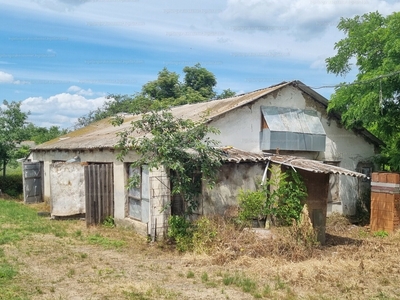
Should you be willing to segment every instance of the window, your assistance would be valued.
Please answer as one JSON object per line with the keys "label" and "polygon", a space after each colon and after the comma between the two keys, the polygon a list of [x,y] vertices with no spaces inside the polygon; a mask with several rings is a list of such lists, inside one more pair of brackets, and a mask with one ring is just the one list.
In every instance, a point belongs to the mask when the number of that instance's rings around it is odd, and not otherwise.
{"label": "window", "polygon": [[128,189],[128,216],[134,219],[147,223],[149,220],[150,207],[149,202],[150,195],[149,194],[149,171],[147,166],[143,166],[140,168],[133,168],[129,163],[128,172],[128,179],[134,178],[136,177],[138,184],[137,186]]}

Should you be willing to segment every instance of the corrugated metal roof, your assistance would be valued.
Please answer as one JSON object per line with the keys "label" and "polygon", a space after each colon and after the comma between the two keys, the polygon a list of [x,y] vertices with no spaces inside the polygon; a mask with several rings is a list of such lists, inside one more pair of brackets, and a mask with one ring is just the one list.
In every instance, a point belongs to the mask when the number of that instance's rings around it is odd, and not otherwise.
{"label": "corrugated metal roof", "polygon": [[326,164],[320,161],[312,160],[304,158],[294,156],[284,155],[277,155],[265,153],[254,153],[245,151],[232,147],[225,147],[220,149],[223,151],[224,156],[223,160],[227,162],[233,162],[237,163],[246,162],[253,162],[268,161],[279,164],[304,170],[315,173],[332,174],[337,174],[355,177],[360,178],[364,178],[368,177],[364,174],[339,167]]}

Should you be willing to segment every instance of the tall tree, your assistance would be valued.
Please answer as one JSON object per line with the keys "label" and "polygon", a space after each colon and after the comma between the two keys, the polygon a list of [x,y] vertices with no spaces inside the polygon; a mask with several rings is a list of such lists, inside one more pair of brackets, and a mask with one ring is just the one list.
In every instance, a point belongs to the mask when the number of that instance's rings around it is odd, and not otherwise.
{"label": "tall tree", "polygon": [[353,66],[354,62],[358,72],[355,81],[349,84],[343,83],[337,87],[329,103],[329,110],[341,113],[344,124],[350,128],[365,127],[385,142],[386,146],[383,150],[383,162],[393,170],[400,170],[400,125],[398,118],[400,111],[399,99],[400,93],[400,13],[396,12],[385,17],[376,11],[352,18],[342,18],[337,27],[347,35],[335,44],[336,55],[326,59],[327,71],[337,75],[344,76],[348,74]]}
{"label": "tall tree", "polygon": [[214,91],[214,87],[216,86],[217,82],[215,77],[213,73],[204,68],[198,63],[195,66],[191,67],[186,66],[183,70],[185,74],[184,81],[185,87],[193,89],[195,91],[199,92],[202,97],[209,99],[214,98],[216,94]]}
{"label": "tall tree", "polygon": [[13,157],[15,152],[17,151],[17,146],[20,142],[24,140],[26,136],[26,132],[24,130],[24,124],[28,116],[28,114],[21,111],[19,102],[9,102],[5,100],[3,102],[3,109],[0,105],[0,160],[1,164],[0,168],[3,172],[3,178],[6,174],[6,167],[7,165]]}
{"label": "tall tree", "polygon": [[129,113],[133,114],[144,113],[154,110],[159,110],[168,108],[174,106],[207,101],[215,98],[218,99],[234,96],[236,94],[229,89],[225,90],[218,96],[214,90],[217,82],[213,73],[204,68],[199,63],[192,67],[186,66],[183,70],[185,76],[182,83],[179,79],[179,74],[172,72],[165,68],[160,71],[156,79],[143,85],[141,91],[131,96],[125,95],[110,95],[108,101],[106,101],[102,107],[90,112],[85,116],[80,117],[74,128],[79,128],[108,117],[117,115],[119,113]]}

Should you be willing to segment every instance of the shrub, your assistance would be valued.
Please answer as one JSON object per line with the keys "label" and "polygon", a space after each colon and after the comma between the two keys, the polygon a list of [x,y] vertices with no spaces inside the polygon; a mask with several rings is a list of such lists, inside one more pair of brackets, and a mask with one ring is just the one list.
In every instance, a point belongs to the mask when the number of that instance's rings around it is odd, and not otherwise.
{"label": "shrub", "polygon": [[193,227],[192,223],[183,216],[174,215],[169,217],[168,222],[168,237],[172,239],[176,242],[177,249],[182,252],[194,249],[193,248]]}
{"label": "shrub", "polygon": [[23,193],[23,188],[22,177],[23,176],[15,174],[17,175],[7,175],[6,177],[2,177],[0,181],[0,188],[1,192],[13,197],[17,197]]}
{"label": "shrub", "polygon": [[266,193],[262,190],[251,191],[249,190],[240,190],[238,197],[239,207],[238,218],[244,222],[254,220],[260,220],[266,218],[268,213],[267,206],[267,197]]}

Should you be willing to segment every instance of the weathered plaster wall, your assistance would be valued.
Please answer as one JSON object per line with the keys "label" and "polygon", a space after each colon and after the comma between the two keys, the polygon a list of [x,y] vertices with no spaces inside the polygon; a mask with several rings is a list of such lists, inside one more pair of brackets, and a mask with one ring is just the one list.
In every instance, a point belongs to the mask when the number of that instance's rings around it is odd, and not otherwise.
{"label": "weathered plaster wall", "polygon": [[70,216],[85,213],[85,196],[84,167],[79,163],[55,163],[50,165],[50,188],[52,197],[50,203],[52,216]]}
{"label": "weathered plaster wall", "polygon": [[226,163],[221,168],[215,186],[211,189],[203,185],[203,195],[201,201],[201,205],[199,212],[204,215],[225,215],[228,213],[238,205],[237,197],[241,189],[248,190],[255,190],[257,185],[261,181],[265,166],[263,163]]}

